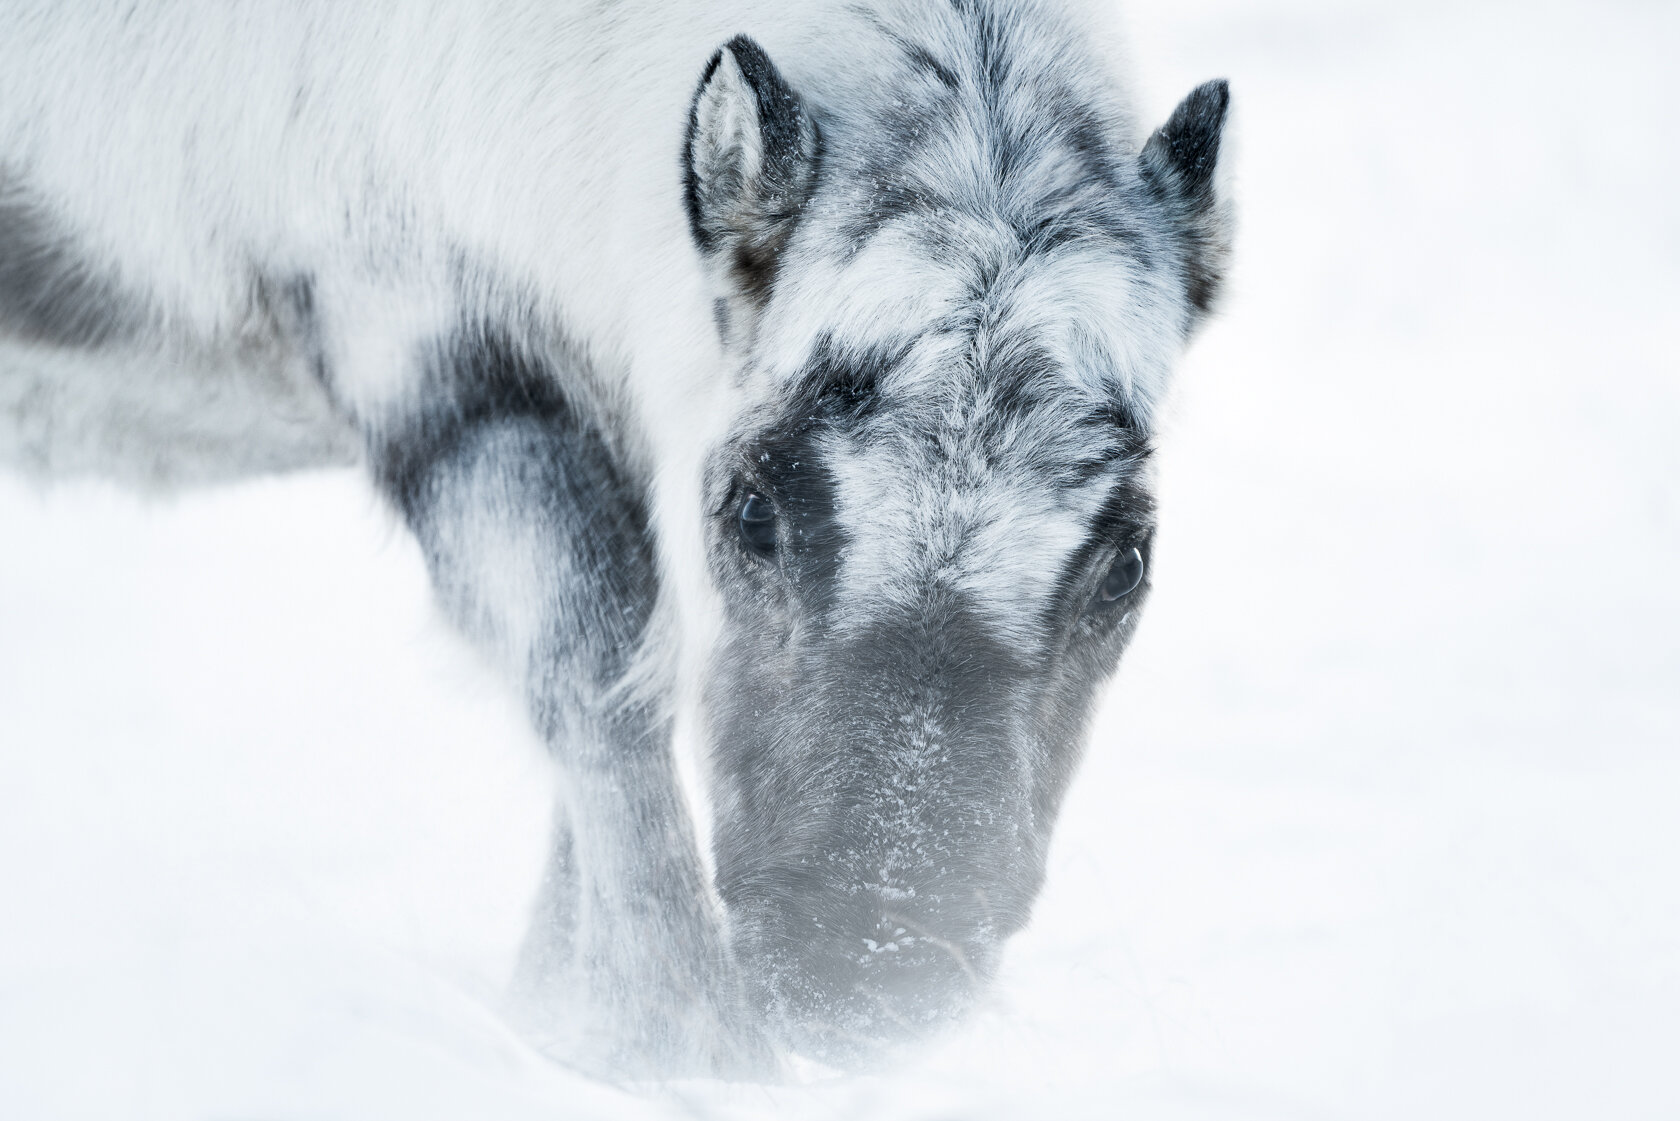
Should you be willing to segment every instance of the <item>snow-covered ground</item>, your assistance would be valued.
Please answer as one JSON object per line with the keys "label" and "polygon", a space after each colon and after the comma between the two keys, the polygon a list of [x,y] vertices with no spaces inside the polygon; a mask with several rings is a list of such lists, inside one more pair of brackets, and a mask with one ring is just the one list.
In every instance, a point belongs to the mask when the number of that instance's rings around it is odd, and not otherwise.
{"label": "snow-covered ground", "polygon": [[1680,1110],[1680,704],[1680,207],[1680,104],[1669,78],[1680,39],[1680,4],[1658,2],[1512,3],[1161,0],[1130,6],[1144,102],[1155,119],[1198,80],[1225,73],[1235,88],[1243,229],[1229,311],[1191,353],[1163,440],[1164,499],[1156,594],[1065,815],[1047,892],[992,1004],[970,1027],[881,1076],[774,1089],[687,1085],[634,1093],[587,1082],[530,1052],[496,1013],[544,842],[548,773],[511,700],[433,615],[417,553],[354,475],[314,475],[147,503],[95,485],[40,492],[0,478],[0,1118],[1027,1118],[1676,1118]]}

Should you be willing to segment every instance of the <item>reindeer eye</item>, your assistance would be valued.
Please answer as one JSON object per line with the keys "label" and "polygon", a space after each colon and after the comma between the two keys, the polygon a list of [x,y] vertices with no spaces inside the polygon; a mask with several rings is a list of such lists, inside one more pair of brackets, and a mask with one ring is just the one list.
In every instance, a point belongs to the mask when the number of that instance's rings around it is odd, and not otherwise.
{"label": "reindeer eye", "polygon": [[1102,582],[1098,598],[1105,603],[1117,601],[1135,590],[1142,580],[1144,564],[1140,551],[1135,547],[1122,552],[1115,560]]}
{"label": "reindeer eye", "polygon": [[778,541],[776,512],[770,501],[758,494],[748,492],[741,502],[737,513],[738,531],[743,542],[750,551],[761,556],[768,556],[775,551]]}

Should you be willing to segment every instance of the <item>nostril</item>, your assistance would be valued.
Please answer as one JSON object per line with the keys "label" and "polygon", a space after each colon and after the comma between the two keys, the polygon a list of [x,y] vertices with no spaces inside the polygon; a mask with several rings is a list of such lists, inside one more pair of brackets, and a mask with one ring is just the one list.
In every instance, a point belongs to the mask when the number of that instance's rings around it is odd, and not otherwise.
{"label": "nostril", "polygon": [[873,955],[901,953],[915,944],[916,936],[895,916],[883,916],[876,922],[872,935],[861,938],[869,953]]}
{"label": "nostril", "polygon": [[913,916],[887,911],[878,924],[874,936],[865,939],[870,965],[924,975],[932,985],[949,984],[977,988],[983,986],[992,964],[992,939],[983,934],[977,937],[952,936]]}

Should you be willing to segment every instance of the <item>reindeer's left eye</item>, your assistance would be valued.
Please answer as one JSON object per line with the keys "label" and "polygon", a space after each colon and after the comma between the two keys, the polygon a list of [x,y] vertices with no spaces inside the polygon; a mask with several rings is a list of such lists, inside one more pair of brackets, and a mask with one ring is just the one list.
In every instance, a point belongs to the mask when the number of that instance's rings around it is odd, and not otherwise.
{"label": "reindeer's left eye", "polygon": [[776,511],[769,500],[758,494],[748,492],[742,500],[737,512],[738,531],[742,541],[749,550],[760,556],[768,556],[776,550],[778,539]]}
{"label": "reindeer's left eye", "polygon": [[1144,562],[1139,550],[1134,547],[1124,551],[1115,559],[1103,581],[1098,594],[1099,600],[1105,603],[1117,601],[1135,590],[1141,582],[1144,570]]}

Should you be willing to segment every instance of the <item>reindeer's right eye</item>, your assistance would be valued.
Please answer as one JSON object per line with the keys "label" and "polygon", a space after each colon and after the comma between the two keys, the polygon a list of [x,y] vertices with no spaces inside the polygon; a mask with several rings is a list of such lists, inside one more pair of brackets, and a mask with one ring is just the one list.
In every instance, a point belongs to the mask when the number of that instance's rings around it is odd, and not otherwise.
{"label": "reindeer's right eye", "polygon": [[768,556],[775,552],[778,541],[776,510],[769,500],[758,494],[749,492],[741,501],[737,513],[738,532],[744,545],[752,552],[760,556]]}
{"label": "reindeer's right eye", "polygon": [[1144,569],[1144,562],[1140,551],[1134,547],[1124,552],[1114,560],[1099,589],[1098,600],[1105,604],[1114,602],[1129,594],[1141,583]]}

